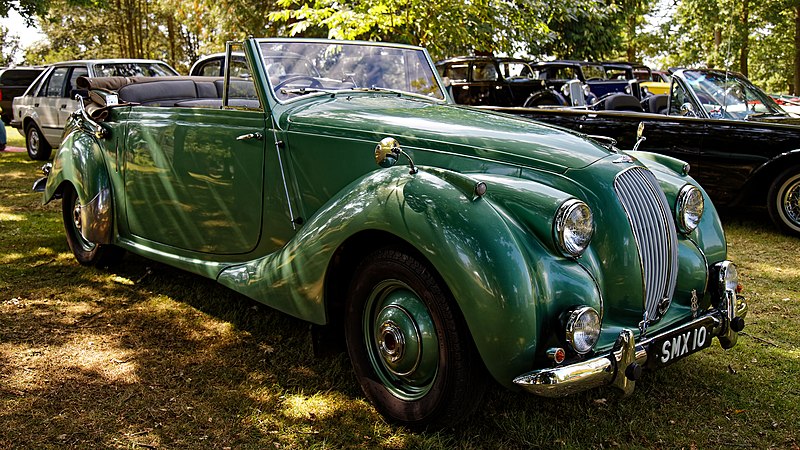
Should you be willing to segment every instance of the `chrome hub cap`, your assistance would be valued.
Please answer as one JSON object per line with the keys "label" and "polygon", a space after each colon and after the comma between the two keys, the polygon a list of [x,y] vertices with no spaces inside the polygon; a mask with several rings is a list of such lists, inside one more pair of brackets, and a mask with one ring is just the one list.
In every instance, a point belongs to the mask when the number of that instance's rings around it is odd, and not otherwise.
{"label": "chrome hub cap", "polygon": [[378,343],[380,351],[385,361],[390,364],[396,362],[402,358],[404,354],[405,344],[405,339],[403,336],[402,331],[395,323],[388,321],[382,324],[380,328],[380,333]]}
{"label": "chrome hub cap", "polygon": [[31,131],[29,139],[30,147],[33,153],[37,153],[39,146],[39,137],[38,132],[34,130],[35,131]]}
{"label": "chrome hub cap", "polygon": [[81,205],[76,203],[76,204],[73,209],[73,215],[72,213],[73,222],[77,231],[82,234],[82,230],[81,209]]}

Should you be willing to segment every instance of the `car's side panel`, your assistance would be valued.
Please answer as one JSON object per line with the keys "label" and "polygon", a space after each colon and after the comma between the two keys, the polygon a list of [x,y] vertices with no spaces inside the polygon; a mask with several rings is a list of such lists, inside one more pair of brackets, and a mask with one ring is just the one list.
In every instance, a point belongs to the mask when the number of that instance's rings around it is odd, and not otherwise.
{"label": "car's side panel", "polygon": [[324,279],[333,254],[346,239],[363,231],[376,231],[392,235],[417,249],[443,278],[458,303],[486,365],[497,380],[510,386],[513,377],[533,366],[537,341],[541,336],[542,324],[536,325],[542,310],[599,300],[596,284],[584,268],[564,258],[555,258],[537,241],[524,238],[527,231],[486,198],[475,198],[441,177],[440,171],[427,172],[424,168],[416,175],[409,174],[405,166],[389,169],[377,170],[348,186],[330,202],[322,207],[287,245],[278,252],[245,264],[224,270],[218,279],[221,283],[250,297],[290,314],[321,324],[326,323]]}
{"label": "car's side panel", "polygon": [[132,236],[180,249],[209,254],[245,254],[255,249],[261,238],[262,203],[264,186],[265,144],[263,139],[236,140],[238,136],[265,132],[264,113],[200,108],[156,108],[138,107],[132,109],[128,118],[124,157],[125,203],[127,226]]}

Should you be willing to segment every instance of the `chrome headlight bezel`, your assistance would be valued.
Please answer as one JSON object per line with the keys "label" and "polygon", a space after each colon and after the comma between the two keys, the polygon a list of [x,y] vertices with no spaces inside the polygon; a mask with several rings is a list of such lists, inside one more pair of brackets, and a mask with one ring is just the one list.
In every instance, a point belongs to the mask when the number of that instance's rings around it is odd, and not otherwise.
{"label": "chrome headlight bezel", "polygon": [[690,233],[696,229],[702,218],[704,211],[704,200],[703,195],[699,188],[690,184],[686,184],[680,190],[676,198],[676,208],[675,212],[678,229],[685,234]]}
{"label": "chrome headlight bezel", "polygon": [[559,208],[556,213],[554,221],[554,239],[559,249],[563,252],[565,256],[578,257],[585,251],[591,241],[594,230],[594,225],[592,211],[586,203],[577,199],[571,199],[564,202]]}
{"label": "chrome headlight bezel", "polygon": [[739,284],[738,277],[738,269],[734,263],[728,260],[719,263],[718,274],[718,288],[720,296],[723,298],[727,291],[736,292]]}
{"label": "chrome headlight bezel", "polygon": [[570,312],[565,327],[565,337],[567,342],[575,352],[582,355],[591,351],[598,340],[601,328],[601,321],[599,313],[593,308],[589,306],[585,306],[574,309]]}

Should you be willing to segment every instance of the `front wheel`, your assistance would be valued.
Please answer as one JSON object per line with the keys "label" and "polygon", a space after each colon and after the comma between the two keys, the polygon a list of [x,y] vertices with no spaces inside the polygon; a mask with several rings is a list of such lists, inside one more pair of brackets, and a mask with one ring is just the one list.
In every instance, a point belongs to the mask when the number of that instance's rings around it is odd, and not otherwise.
{"label": "front wheel", "polygon": [[392,421],[414,428],[442,428],[453,424],[473,411],[479,404],[487,385],[488,378],[459,311],[449,293],[426,263],[398,249],[386,248],[371,254],[360,265],[351,284],[345,319],[347,347],[358,380],[366,396],[380,413]]}
{"label": "front wheel", "polygon": [[768,199],[768,210],[771,218],[776,225],[785,232],[796,235],[800,235],[800,166],[795,166],[784,172],[779,176],[769,190]]}
{"label": "front wheel", "polygon": [[64,187],[62,202],[62,213],[66,236],[68,244],[78,262],[83,265],[91,265],[102,267],[112,265],[120,260],[124,255],[124,249],[108,244],[98,244],[91,242],[83,236],[82,205],[76,191],[70,184]]}
{"label": "front wheel", "polygon": [[52,148],[44,137],[39,129],[35,124],[31,123],[26,127],[26,149],[31,160],[47,160],[50,156]]}

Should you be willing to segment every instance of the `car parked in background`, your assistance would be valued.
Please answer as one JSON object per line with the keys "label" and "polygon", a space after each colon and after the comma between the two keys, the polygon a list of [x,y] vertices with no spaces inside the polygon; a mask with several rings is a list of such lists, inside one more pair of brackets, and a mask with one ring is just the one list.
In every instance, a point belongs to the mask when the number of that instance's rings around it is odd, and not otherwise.
{"label": "car parked in background", "polygon": [[708,192],[715,203],[730,207],[742,205],[766,206],[771,220],[785,232],[800,236],[800,119],[786,112],[770,97],[739,73],[714,70],[695,70],[681,69],[672,73],[670,95],[653,95],[641,100],[620,93],[591,108],[517,108],[501,110],[572,129],[590,135],[600,135],[615,139],[621,147],[628,148],[635,143],[638,125],[644,122],[646,139],[640,148],[689,162],[693,174]]}
{"label": "car parked in background", "polygon": [[[374,42],[273,38],[241,42],[252,77],[80,78],[95,105],[74,112],[47,177],[36,183],[47,202],[60,197],[67,243],[80,264],[102,266],[118,260],[124,250],[204,276],[255,300],[329,330],[328,336],[342,338],[365,396],[387,419],[415,428],[452,426],[477,408],[492,379],[506,387],[552,398],[605,385],[632,394],[643,370],[655,370],[711,346],[714,336],[723,348],[735,346],[747,310],[716,210],[700,185],[672,158],[640,151],[624,153],[574,133],[537,122],[453,104],[426,50],[415,46]],[[722,376],[727,371],[717,358],[708,358],[704,377]]]}
{"label": "car parked in background", "polygon": [[[190,67],[189,76],[202,76],[219,77],[224,76],[225,62],[225,53],[215,53],[200,58]],[[230,67],[232,77],[250,77],[249,69],[245,60],[244,54],[237,52],[232,55]]]}
{"label": "car parked in background", "polygon": [[485,105],[508,106],[521,106],[525,104],[546,105],[544,104],[556,105],[561,104],[554,92],[548,89],[543,81],[536,78],[533,70],[526,60],[511,58],[500,58],[488,56],[461,56],[440,61],[436,63],[437,72],[449,82],[449,90],[456,103],[475,106]]}
{"label": "car parked in background", "polygon": [[23,94],[36,78],[44,71],[44,67],[14,67],[12,68],[5,68],[0,70],[0,109],[2,109],[2,121],[7,125],[11,123],[12,118],[12,100],[16,97]]}
{"label": "car parked in background", "polygon": [[[585,61],[565,60],[535,62],[531,65],[538,79],[544,80],[548,86],[567,95],[567,91],[562,88],[572,80],[578,80],[586,86],[586,103],[593,103],[612,93],[626,93],[640,98],[641,96],[638,80],[629,78],[620,79],[616,77],[619,71],[625,72],[631,70],[629,64],[624,67],[618,67],[611,72],[616,78],[609,78],[606,67],[601,63],[597,63]],[[572,99],[562,102],[563,105],[576,105],[582,102]],[[530,102],[524,106],[536,106]]]}
{"label": "car parked in background", "polygon": [[644,98],[650,95],[656,95],[667,94],[669,91],[669,77],[663,78],[664,72],[654,71],[649,67],[640,63],[618,62],[604,62],[603,64],[607,71],[608,78],[613,79],[638,80],[642,94],[639,98]]}
{"label": "car parked in background", "polygon": [[60,146],[63,129],[69,116],[78,107],[74,97],[78,93],[76,81],[79,76],[98,77],[120,76],[125,77],[148,76],[173,76],[178,75],[177,71],[164,62],[156,60],[132,59],[102,59],[58,62],[48,67],[22,95],[14,99],[12,108],[14,113],[11,125],[19,130],[26,137],[26,146],[29,157],[35,160],[45,160],[49,158],[52,148]]}

